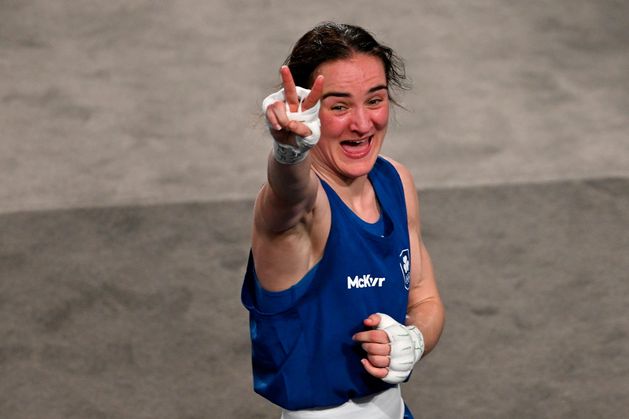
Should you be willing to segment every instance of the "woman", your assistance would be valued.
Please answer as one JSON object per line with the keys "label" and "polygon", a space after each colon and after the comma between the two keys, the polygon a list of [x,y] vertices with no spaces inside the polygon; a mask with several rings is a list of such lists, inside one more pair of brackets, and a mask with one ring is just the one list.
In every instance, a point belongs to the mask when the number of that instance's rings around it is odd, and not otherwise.
{"label": "woman", "polygon": [[421,238],[418,200],[411,174],[403,165],[379,155],[388,126],[392,87],[404,87],[403,65],[390,48],[381,45],[361,27],[323,22],[300,38],[280,72],[284,89],[265,99],[263,107],[274,145],[268,160],[268,179],[255,202],[252,247],[242,293],[243,303],[250,313],[254,380],[255,391],[283,408],[282,418],[413,418],[401,399],[399,384],[407,380],[415,363],[434,348],[443,329],[444,311],[433,274],[431,262]]}

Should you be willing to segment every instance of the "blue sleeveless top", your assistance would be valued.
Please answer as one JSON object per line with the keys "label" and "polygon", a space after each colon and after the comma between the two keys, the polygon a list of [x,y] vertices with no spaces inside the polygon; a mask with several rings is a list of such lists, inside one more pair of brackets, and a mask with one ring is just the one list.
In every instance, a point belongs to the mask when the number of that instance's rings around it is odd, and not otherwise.
{"label": "blue sleeveless top", "polygon": [[250,255],[241,295],[242,302],[250,314],[254,390],[272,402],[286,409],[293,410],[339,405],[353,398],[366,396],[387,389],[392,386],[366,372],[360,361],[366,354],[352,338],[355,333],[365,330],[363,320],[373,313],[380,312],[388,314],[404,325],[405,320],[410,282],[410,250],[404,193],[400,176],[391,164],[379,156],[369,176],[381,208],[381,231],[376,233],[378,226],[370,225],[361,219],[347,206],[327,183],[321,181],[331,206],[331,227],[322,259],[295,285],[284,291],[270,292],[261,288],[256,276],[253,256]]}

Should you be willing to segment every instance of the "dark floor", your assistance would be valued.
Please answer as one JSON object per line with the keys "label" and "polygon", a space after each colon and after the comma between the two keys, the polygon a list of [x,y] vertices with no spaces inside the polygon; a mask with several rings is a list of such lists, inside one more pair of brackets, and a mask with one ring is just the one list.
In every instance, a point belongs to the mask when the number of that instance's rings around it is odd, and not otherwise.
{"label": "dark floor", "polygon": [[[252,392],[246,311],[240,306],[239,291],[248,249],[251,201],[15,213],[0,216],[0,410],[0,418],[94,419],[109,418],[185,419],[200,418],[278,418],[278,411]],[[629,408],[629,321],[625,313],[629,296],[629,234],[629,179],[603,179],[599,180],[425,191],[422,196],[424,236],[433,258],[447,310],[447,325],[439,347],[419,364],[410,383],[404,385],[405,398],[419,418],[624,418]]]}

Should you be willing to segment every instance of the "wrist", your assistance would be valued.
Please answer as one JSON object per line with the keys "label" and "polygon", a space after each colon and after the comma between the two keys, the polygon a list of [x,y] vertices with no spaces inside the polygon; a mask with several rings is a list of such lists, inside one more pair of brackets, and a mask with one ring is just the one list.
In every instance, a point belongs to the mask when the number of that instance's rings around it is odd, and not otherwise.
{"label": "wrist", "polygon": [[291,165],[299,163],[303,161],[307,156],[309,152],[310,148],[304,148],[296,147],[291,145],[280,143],[274,140],[273,145],[273,154],[274,158],[278,163],[287,165]]}

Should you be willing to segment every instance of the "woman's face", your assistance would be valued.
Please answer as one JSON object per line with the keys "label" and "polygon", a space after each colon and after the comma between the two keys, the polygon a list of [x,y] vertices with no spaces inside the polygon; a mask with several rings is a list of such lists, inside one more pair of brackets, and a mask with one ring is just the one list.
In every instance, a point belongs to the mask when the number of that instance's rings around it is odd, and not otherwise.
{"label": "woman's face", "polygon": [[321,130],[320,141],[313,150],[314,164],[317,169],[346,181],[368,174],[372,168],[381,149],[388,124],[389,112],[389,103],[387,83],[383,63],[379,58],[364,54],[356,54],[347,59],[327,62],[320,65],[313,76],[324,75],[324,81],[320,112]]}

